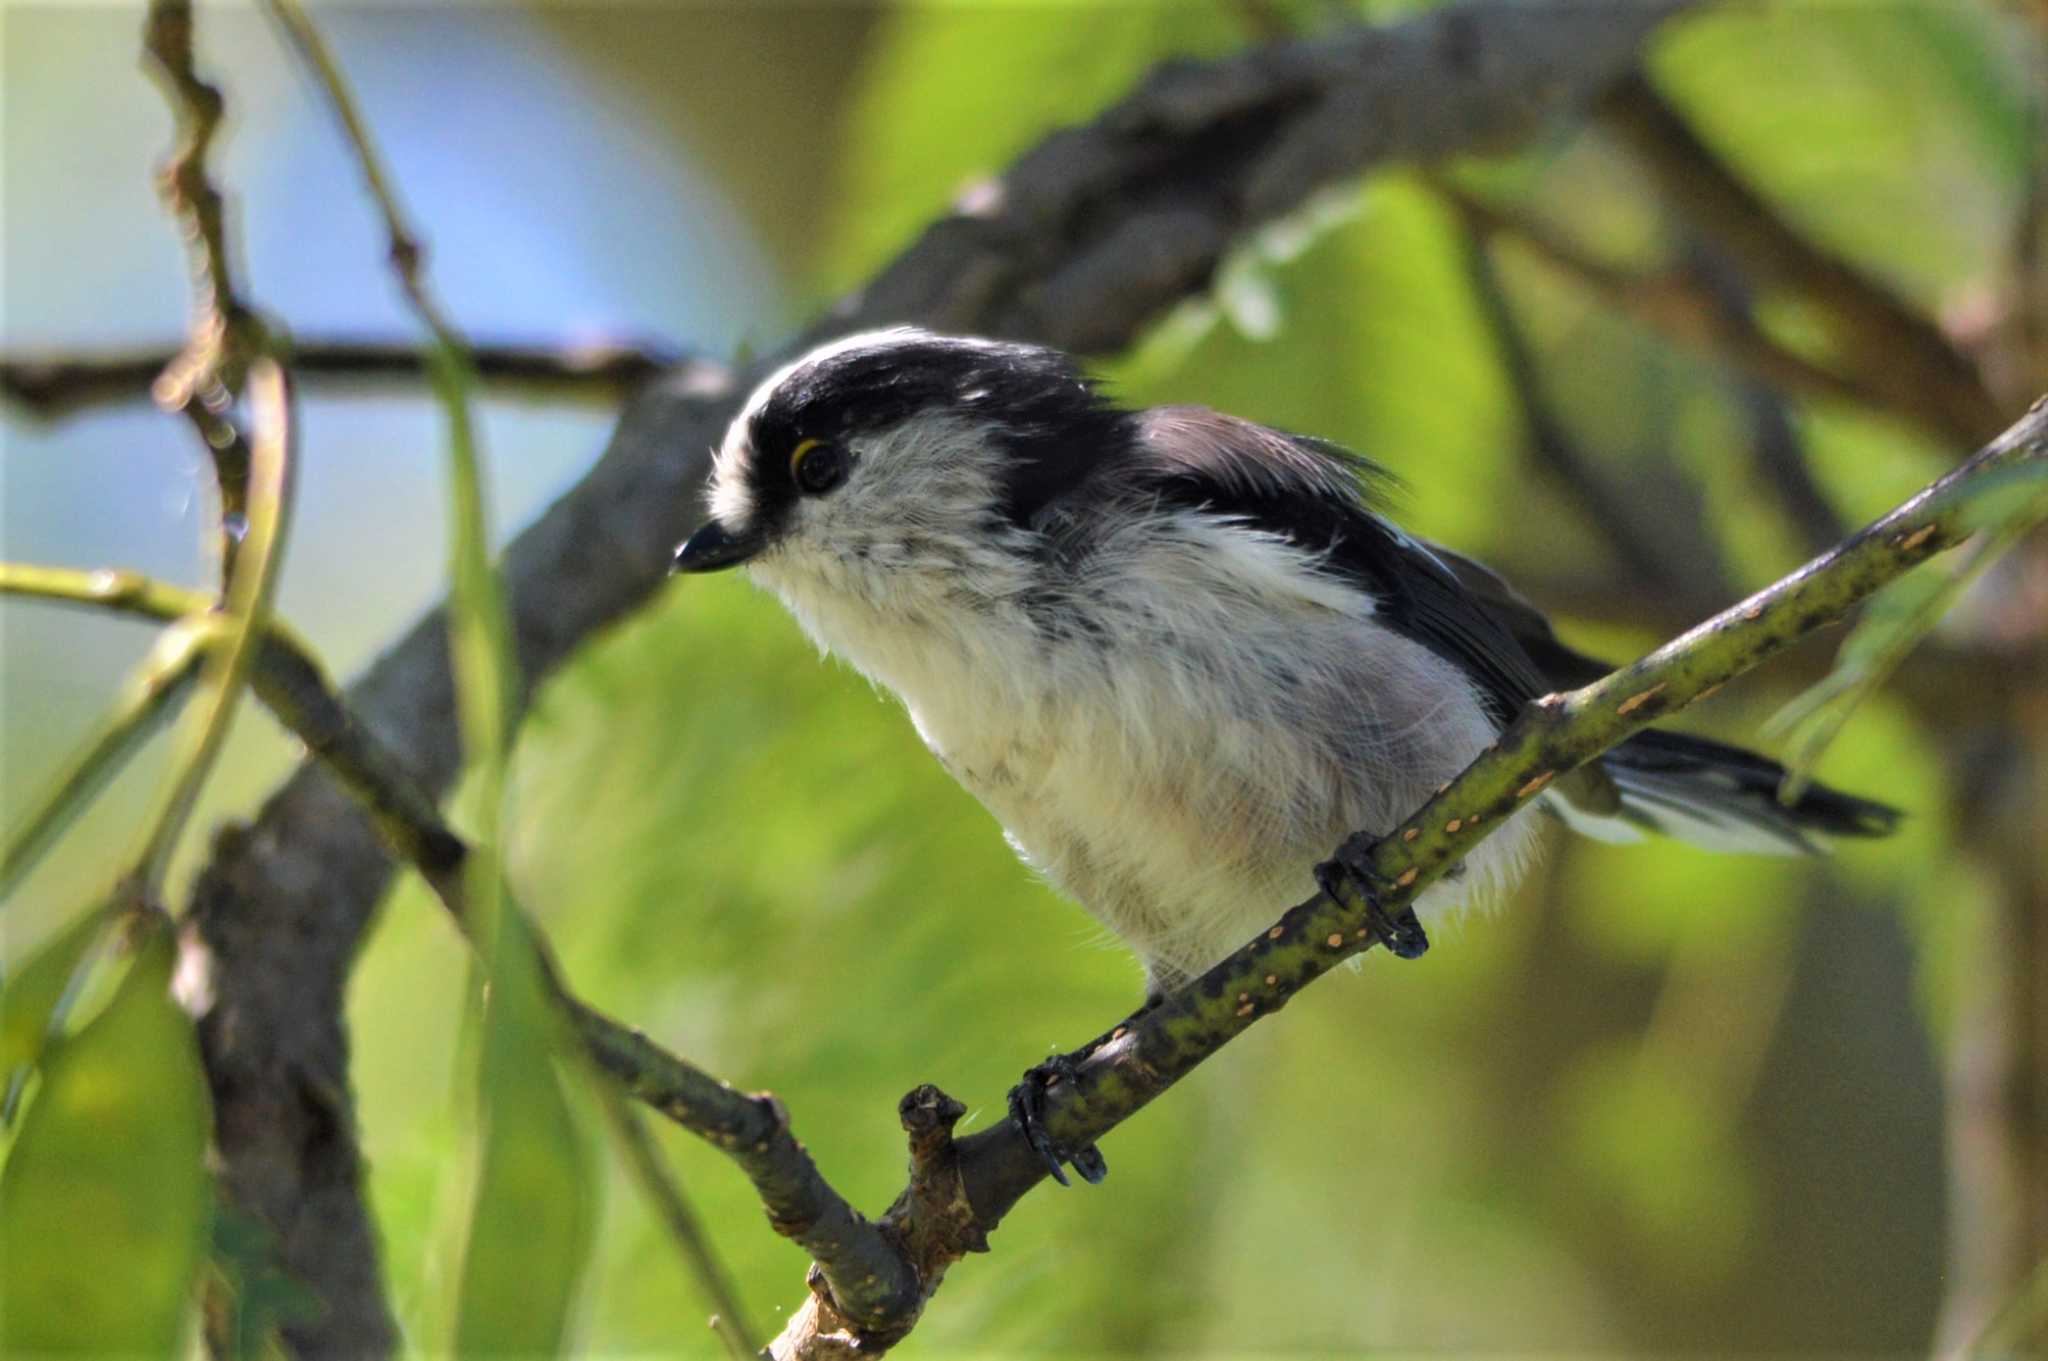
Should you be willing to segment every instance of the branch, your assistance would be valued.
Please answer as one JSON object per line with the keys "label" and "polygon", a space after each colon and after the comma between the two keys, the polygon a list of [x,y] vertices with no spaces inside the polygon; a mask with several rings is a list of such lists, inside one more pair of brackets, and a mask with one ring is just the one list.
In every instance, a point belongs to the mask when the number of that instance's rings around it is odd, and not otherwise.
{"label": "branch", "polygon": [[[961,211],[943,220],[793,349],[828,331],[898,322],[1024,337],[1083,350],[1118,348],[1175,301],[1203,287],[1232,238],[1381,163],[1510,146],[1573,114],[1632,63],[1645,36],[1686,0],[1652,0],[1622,8],[1470,0],[1391,26],[1263,47],[1214,64],[1171,66],[1091,124],[1052,135]],[[285,1246],[287,1264],[328,1303],[328,1313],[291,1331],[296,1350],[382,1353],[391,1343],[375,1300],[374,1260],[330,1252],[328,1236],[362,1220],[339,1004],[360,937],[389,878],[390,862],[369,819],[315,760],[269,799],[249,832],[222,838],[195,884],[189,954],[211,959],[214,1001],[202,1019],[225,1179]],[[629,405],[608,451],[582,482],[516,539],[502,560],[522,684],[534,686],[589,635],[635,608],[664,583],[673,548],[696,523],[705,456],[768,361],[727,382],[697,371],[654,383]],[[436,611],[349,688],[349,704],[430,795],[447,789],[458,767],[444,619]]]}
{"label": "branch", "polygon": [[[565,1010],[593,1065],[636,1099],[728,1153],[753,1183],[775,1228],[824,1262],[839,1296],[853,1302],[873,1297],[878,1315],[916,1297],[916,1287],[892,1245],[826,1182],[789,1126],[786,1111],[770,1096],[744,1094],[582,1001],[568,989],[537,928],[527,927],[539,947],[545,980]],[[402,760],[352,714],[311,652],[292,630],[274,622],[266,628],[250,677],[256,693],[270,711],[346,789],[368,815],[391,852],[417,870],[465,933],[472,925],[465,868],[471,849],[442,819],[435,800],[408,775]],[[0,592],[168,622],[205,617],[207,597],[133,573],[0,565]],[[659,1192],[657,1208],[672,1227],[689,1216],[679,1197]],[[624,1129],[628,1157],[646,1161],[632,1130]],[[738,1319],[731,1303],[720,1303],[723,1314]]]}
{"label": "branch", "polygon": [[222,531],[217,541],[223,581],[231,577],[241,538],[235,527],[245,519],[251,449],[231,413],[250,363],[273,349],[269,326],[243,302],[235,286],[227,243],[224,200],[209,178],[205,158],[225,109],[220,92],[200,77],[193,64],[191,0],[152,0],[143,30],[145,66],[158,79],[176,121],[178,142],[157,173],[158,192],[187,245],[193,288],[193,307],[186,346],[163,366],[150,388],[158,405],[189,420],[212,462],[222,515]]}
{"label": "branch", "polygon": [[1454,186],[1441,187],[1468,222],[1483,234],[1508,236],[1547,266],[1571,278],[1619,312],[1706,359],[1728,365],[1782,391],[1885,410],[1943,439],[1950,432],[1931,421],[1923,404],[1876,379],[1840,373],[1780,344],[1759,328],[1746,309],[1730,308],[1725,294],[1707,286],[1692,270],[1678,269],[1645,274],[1623,270],[1596,259],[1539,222],[1491,204]]}
{"label": "branch", "polygon": [[1459,242],[1469,283],[1523,417],[1527,458],[1581,505],[1588,527],[1607,541],[1608,547],[1633,580],[1653,588],[1655,596],[1718,600],[1715,584],[1727,575],[1717,549],[1697,532],[1674,551],[1668,521],[1639,495],[1624,495],[1588,458],[1573,439],[1546,395],[1535,351],[1519,322],[1484,238],[1491,223],[1476,216],[1468,196],[1446,192],[1446,199],[1465,221]]}
{"label": "branch", "polygon": [[[1736,397],[1750,419],[1759,470],[1773,490],[1783,511],[1802,537],[1810,552],[1845,538],[1850,528],[1814,479],[1805,448],[1784,394],[1752,377],[1738,381]],[[1689,272],[1727,313],[1754,327],[1754,316],[1744,282],[1717,253],[1694,238],[1689,244]]]}
{"label": "branch", "polygon": [[[614,405],[657,375],[687,365],[701,365],[714,376],[723,370],[712,361],[687,358],[660,341],[600,341],[555,344],[485,343],[472,350],[478,377],[493,388],[523,397]],[[0,393],[44,420],[66,417],[97,406],[148,398],[160,373],[178,357],[174,353],[154,348],[115,353],[30,355],[0,358]],[[301,381],[353,391],[421,383],[427,376],[427,359],[416,347],[401,343],[342,337],[279,341],[276,351]]]}
{"label": "branch", "polygon": [[2004,423],[1974,364],[1937,327],[1885,287],[1790,229],[1765,201],[1710,150],[1642,75],[1636,74],[1615,84],[1601,104],[1602,121],[1629,147],[1674,209],[1759,280],[1806,298],[1831,318],[1835,347],[1862,384],[1888,393],[1917,412],[1917,421],[1966,446],[1986,441]]}

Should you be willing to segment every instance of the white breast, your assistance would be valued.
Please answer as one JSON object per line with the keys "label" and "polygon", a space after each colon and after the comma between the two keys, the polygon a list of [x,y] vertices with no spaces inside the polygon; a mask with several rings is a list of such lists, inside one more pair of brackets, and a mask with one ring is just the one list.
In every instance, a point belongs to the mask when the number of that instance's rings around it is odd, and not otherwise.
{"label": "white breast", "polygon": [[[1307,558],[1290,544],[1185,513],[1133,523],[1121,540],[1098,548],[1065,599],[994,600],[966,609],[956,601],[860,600],[797,572],[760,572],[818,641],[903,698],[926,745],[1002,822],[1020,853],[1137,951],[1155,988],[1201,971],[1315,889],[1312,868],[1354,829],[1388,830],[1489,744],[1495,731],[1472,686],[1455,667],[1374,621],[1371,600],[1306,569]],[[1507,882],[1521,863],[1528,825],[1518,821],[1483,844],[1460,881],[1430,890],[1417,905],[1428,915]]]}

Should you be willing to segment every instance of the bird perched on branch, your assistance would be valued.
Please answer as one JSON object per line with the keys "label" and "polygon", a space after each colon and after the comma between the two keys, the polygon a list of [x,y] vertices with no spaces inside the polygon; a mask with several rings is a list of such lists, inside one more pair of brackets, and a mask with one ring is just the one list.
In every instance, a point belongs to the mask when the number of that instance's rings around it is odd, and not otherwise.
{"label": "bird perched on branch", "polygon": [[[1348,833],[1390,830],[1484,750],[1529,700],[1609,670],[1561,645],[1539,613],[1481,565],[1405,533],[1380,512],[1388,474],[1345,449],[1194,406],[1122,409],[1057,350],[903,328],[851,336],[806,354],[756,389],[715,455],[707,523],[676,553],[677,570],[697,573],[746,564],[818,644],[901,697],[928,749],[1002,822],[1017,853],[1119,935],[1139,956],[1153,997],[1200,973],[1318,886],[1318,870]],[[1765,758],[1703,738],[1646,730],[1545,792],[1535,804],[1581,833],[1612,841],[1660,832],[1720,851],[1809,852],[1821,835],[1880,836],[1894,825],[1894,810],[1813,784],[1789,807],[1776,798],[1783,769]],[[1510,884],[1527,858],[1535,823],[1525,812],[1476,847],[1460,873],[1418,895],[1421,921]],[[1397,954],[1420,954],[1427,938],[1413,915],[1382,930]]]}

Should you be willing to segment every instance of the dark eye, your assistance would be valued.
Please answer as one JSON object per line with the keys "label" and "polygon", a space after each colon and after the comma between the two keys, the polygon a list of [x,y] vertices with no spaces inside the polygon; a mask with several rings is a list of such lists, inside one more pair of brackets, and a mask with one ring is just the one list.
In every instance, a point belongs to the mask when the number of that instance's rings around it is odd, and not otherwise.
{"label": "dark eye", "polygon": [[848,472],[848,461],[843,449],[839,445],[816,439],[805,439],[796,446],[791,458],[791,475],[801,492],[810,495],[818,495],[831,491],[843,482]]}

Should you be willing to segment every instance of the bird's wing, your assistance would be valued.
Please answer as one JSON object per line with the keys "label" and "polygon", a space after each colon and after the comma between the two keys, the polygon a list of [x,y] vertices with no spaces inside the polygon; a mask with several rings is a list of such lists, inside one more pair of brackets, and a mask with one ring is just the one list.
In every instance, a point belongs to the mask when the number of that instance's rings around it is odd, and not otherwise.
{"label": "bird's wing", "polygon": [[[1200,407],[1157,407],[1141,413],[1137,425],[1138,464],[1144,490],[1167,504],[1223,516],[1287,540],[1321,556],[1325,569],[1375,599],[1377,620],[1465,671],[1503,724],[1529,700],[1552,689],[1501,613],[1463,582],[1454,564],[1465,561],[1442,553],[1402,531],[1374,507],[1393,479],[1369,460],[1327,442],[1299,437]],[[1467,563],[1502,588],[1498,579]],[[1520,607],[1542,623],[1524,601]]]}
{"label": "bird's wing", "polygon": [[1573,649],[1559,640],[1546,616],[1507,581],[1482,563],[1430,542],[1427,548],[1446,564],[1470,594],[1508,631],[1535,665],[1549,690],[1578,688],[1606,676],[1614,669],[1613,665]]}
{"label": "bird's wing", "polygon": [[[1407,535],[1377,510],[1377,494],[1392,481],[1383,470],[1341,447],[1284,433],[1201,408],[1169,407],[1142,412],[1137,426],[1143,489],[1172,505],[1228,517],[1323,555],[1324,568],[1375,598],[1377,620],[1458,666],[1484,695],[1504,726],[1527,701],[1555,689],[1578,687],[1607,674],[1611,666],[1560,643],[1544,616],[1501,578],[1479,563]],[[1777,799],[1784,769],[1768,758],[1706,738],[1647,729],[1546,789],[1544,806],[1586,835],[1628,841],[1650,829],[1717,850],[1784,853],[1816,849],[1816,836],[1879,836],[1896,825],[1897,810],[1814,784],[1789,807]]]}

